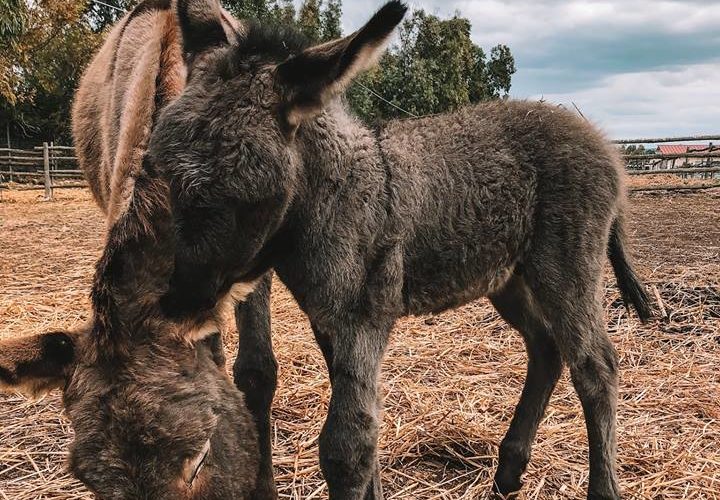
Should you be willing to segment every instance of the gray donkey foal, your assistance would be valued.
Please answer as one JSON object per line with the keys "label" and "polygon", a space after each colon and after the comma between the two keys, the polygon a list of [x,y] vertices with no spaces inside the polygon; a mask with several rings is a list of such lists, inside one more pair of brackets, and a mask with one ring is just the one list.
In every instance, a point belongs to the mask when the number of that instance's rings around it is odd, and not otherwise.
{"label": "gray donkey foal", "polygon": [[[328,366],[333,390],[328,415],[319,440],[320,462],[332,499],[382,499],[377,460],[379,369],[392,327],[400,316],[442,311],[487,295],[504,319],[522,334],[528,351],[528,374],[517,409],[501,446],[494,491],[504,495],[518,491],[536,431],[564,363],[568,366],[584,410],[589,439],[590,472],[588,498],[619,499],[615,467],[615,421],[617,390],[617,357],[605,331],[601,294],[604,260],[609,255],[625,302],[633,304],[644,321],[650,314],[647,297],[626,258],[623,230],[623,172],[615,151],[595,129],[566,111],[539,103],[494,102],[422,119],[392,122],[373,132],[350,116],[337,98],[355,75],[372,65],[407,8],[395,0],[385,5],[361,30],[345,38],[310,48],[301,47],[292,35],[251,26],[240,41],[228,44],[216,18],[200,25],[181,24],[184,39],[194,41],[187,85],[182,95],[164,110],[151,138],[147,159],[170,181],[179,241],[175,272],[164,306],[169,314],[180,316],[209,305],[235,283],[251,283],[272,267],[307,314]],[[271,360],[269,336],[243,348],[260,350]],[[274,386],[245,387],[249,398],[272,394]]]}

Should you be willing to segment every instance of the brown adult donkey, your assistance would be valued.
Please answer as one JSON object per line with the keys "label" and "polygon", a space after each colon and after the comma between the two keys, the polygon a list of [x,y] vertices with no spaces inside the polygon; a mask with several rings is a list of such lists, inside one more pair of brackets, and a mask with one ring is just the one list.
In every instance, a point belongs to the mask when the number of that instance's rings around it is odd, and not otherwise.
{"label": "brown adult donkey", "polygon": [[[181,93],[185,79],[183,52],[191,53],[194,39],[181,39],[179,23],[202,27],[208,16],[222,20],[218,28],[227,40],[235,40],[240,26],[215,4],[180,1],[176,11],[167,0],[146,0],[118,22],[85,73],[76,97],[73,125],[78,157],[97,201],[108,217],[108,233],[104,253],[98,263],[92,291],[93,319],[88,328],[8,340],[0,343],[0,389],[24,392],[35,397],[57,387],[62,390],[65,409],[76,433],[69,460],[73,473],[101,499],[253,499],[275,495],[271,479],[258,480],[259,454],[256,426],[240,392],[226,374],[224,350],[218,330],[218,310],[215,306],[182,321],[168,322],[158,306],[173,271],[175,233],[167,183],[143,166],[142,157],[159,111]],[[252,321],[269,330],[267,313],[261,316],[243,315],[240,321]],[[239,376],[247,369],[254,374],[252,353],[240,358]],[[257,295],[261,305],[267,302],[268,287],[264,282]]]}
{"label": "brown adult donkey", "polygon": [[[522,334],[528,350],[528,373],[516,412],[501,446],[494,491],[507,496],[519,489],[536,431],[563,366],[567,365],[584,410],[588,433],[590,466],[588,498],[617,499],[615,418],[617,399],[617,356],[605,329],[602,301],[603,267],[609,256],[622,296],[645,320],[650,314],[648,299],[629,262],[623,233],[624,173],[616,151],[592,126],[567,111],[540,103],[497,101],[417,120],[393,121],[374,131],[351,117],[338,97],[354,77],[373,63],[406,10],[402,3],[389,2],[359,31],[345,38],[307,48],[287,33],[250,26],[243,37],[230,44],[222,35],[220,16],[202,26],[182,26],[195,41],[187,84],[181,96],[163,110],[148,145],[147,162],[170,183],[178,238],[171,290],[163,300],[164,311],[181,318],[206,307],[234,283],[250,283],[272,267],[307,314],[328,365],[332,386],[328,416],[319,439],[320,463],[332,499],[378,499],[382,497],[376,454],[379,420],[379,370],[390,332],[399,316],[445,310],[487,295],[501,315]],[[252,392],[269,394],[270,386],[257,385]]]}

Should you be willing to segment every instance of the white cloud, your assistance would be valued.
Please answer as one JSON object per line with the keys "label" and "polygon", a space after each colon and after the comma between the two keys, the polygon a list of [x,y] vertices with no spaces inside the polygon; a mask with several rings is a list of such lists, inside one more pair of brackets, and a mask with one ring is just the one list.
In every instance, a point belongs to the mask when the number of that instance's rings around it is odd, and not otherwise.
{"label": "white cloud", "polygon": [[[573,100],[613,137],[704,132],[720,133],[720,57],[720,0],[411,0],[410,5],[444,17],[450,16],[458,11],[472,22],[473,39],[486,50],[500,42],[509,45],[516,59],[518,71],[514,76],[511,94],[521,98],[545,93],[544,98],[568,104]],[[385,0],[345,0],[343,24],[346,33],[361,26]]]}
{"label": "white cloud", "polygon": [[478,43],[485,45],[494,44],[499,41],[521,49],[542,49],[538,43],[546,39],[572,32],[579,32],[585,36],[612,37],[619,33],[634,30],[673,34],[691,34],[700,31],[716,31],[720,21],[720,1],[636,0],[577,0],[573,1],[551,0],[538,1],[528,0],[461,0],[439,3],[439,7],[433,7],[435,2],[419,2],[428,10],[448,15],[458,10],[472,21],[474,37]]}
{"label": "white cloud", "polygon": [[[575,92],[542,96],[545,100],[565,105],[572,110],[572,102],[576,103],[587,117],[615,138],[630,138],[634,136],[720,133],[720,63],[695,65],[673,70],[628,73],[610,76],[604,79],[596,87]],[[541,96],[533,96],[536,100]]]}
{"label": "white cloud", "polygon": [[[583,36],[591,36],[608,38],[632,31],[692,35],[702,31],[715,33],[720,25],[720,0],[483,0],[412,0],[407,3],[414,9],[422,9],[441,16],[450,16],[457,12],[471,20],[473,28],[473,39],[482,46],[490,46],[499,43],[506,43],[516,50],[542,50],[542,41],[575,32]],[[386,0],[346,0],[343,5],[344,12],[343,25],[347,33],[361,26]]]}

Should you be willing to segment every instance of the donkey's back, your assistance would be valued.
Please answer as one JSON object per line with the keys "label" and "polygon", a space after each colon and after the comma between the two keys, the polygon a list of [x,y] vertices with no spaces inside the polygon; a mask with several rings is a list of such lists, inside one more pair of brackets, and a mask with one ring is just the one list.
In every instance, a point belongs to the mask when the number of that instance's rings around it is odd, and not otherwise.
{"label": "donkey's back", "polygon": [[538,103],[498,102],[471,107],[451,114],[390,124],[381,143],[392,169],[396,199],[407,222],[403,250],[403,296],[407,313],[418,313],[446,309],[487,294],[500,315],[523,335],[529,357],[528,374],[517,409],[500,449],[500,459],[493,488],[505,496],[521,488],[520,478],[530,457],[530,446],[563,365],[567,364],[584,409],[590,444],[590,477],[587,498],[620,498],[615,469],[615,422],[618,358],[605,330],[601,297],[605,258],[609,257],[625,304],[633,304],[643,321],[651,315],[648,298],[627,257],[623,231],[623,171],[616,151],[591,125],[562,109]]}
{"label": "donkey's back", "polygon": [[599,132],[576,116],[560,108],[537,103],[510,101],[482,104],[445,115],[393,122],[385,129],[383,147],[394,168],[401,199],[406,200],[402,217],[411,222],[405,254],[405,299],[409,312],[447,309],[502,289],[518,265],[524,266],[526,274],[553,254],[553,262],[568,262],[568,269],[597,269],[606,252],[610,227],[622,210],[622,171],[616,153]]}

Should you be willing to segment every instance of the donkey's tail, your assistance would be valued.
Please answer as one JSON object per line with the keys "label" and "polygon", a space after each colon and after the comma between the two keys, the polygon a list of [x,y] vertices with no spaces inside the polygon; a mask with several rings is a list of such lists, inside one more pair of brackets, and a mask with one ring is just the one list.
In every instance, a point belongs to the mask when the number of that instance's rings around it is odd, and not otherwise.
{"label": "donkey's tail", "polygon": [[613,221],[608,244],[607,253],[616,277],[621,296],[627,309],[632,303],[642,323],[646,322],[652,317],[652,313],[650,305],[650,300],[643,285],[635,273],[630,262],[625,249],[626,243],[623,220],[622,215],[618,215],[618,217]]}

